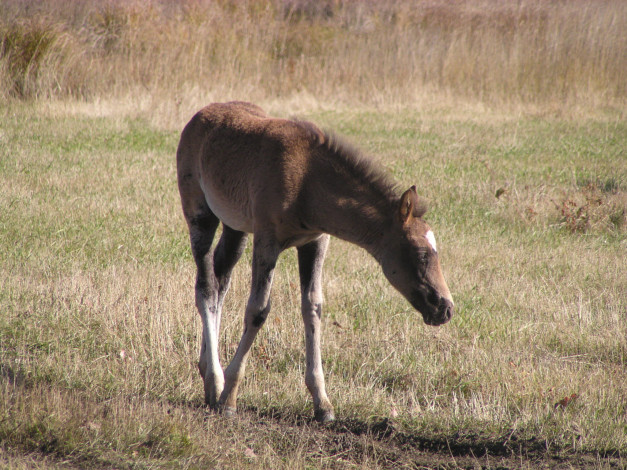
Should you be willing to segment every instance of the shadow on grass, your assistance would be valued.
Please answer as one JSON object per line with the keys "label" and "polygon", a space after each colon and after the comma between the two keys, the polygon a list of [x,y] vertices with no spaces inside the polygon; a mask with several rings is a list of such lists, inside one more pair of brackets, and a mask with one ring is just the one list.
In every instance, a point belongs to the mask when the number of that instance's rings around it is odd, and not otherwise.
{"label": "shadow on grass", "polygon": [[277,407],[266,407],[262,408],[249,405],[241,408],[238,412],[249,415],[254,415],[264,420],[271,420],[281,426],[309,427],[328,435],[335,435],[335,442],[344,442],[346,447],[360,442],[359,447],[363,447],[363,442],[371,441],[383,445],[389,453],[395,454],[404,453],[409,456],[427,453],[456,458],[469,458],[475,461],[484,458],[501,458],[516,462],[522,459],[528,462],[544,462],[550,465],[562,462],[576,468],[587,468],[602,459],[609,468],[623,468],[625,458],[621,451],[616,449],[601,451],[576,451],[549,443],[543,436],[530,437],[515,433],[504,435],[488,435],[469,429],[463,434],[456,432],[436,434],[413,430],[393,419],[377,417],[367,420],[340,417],[331,423],[318,424],[311,415]]}

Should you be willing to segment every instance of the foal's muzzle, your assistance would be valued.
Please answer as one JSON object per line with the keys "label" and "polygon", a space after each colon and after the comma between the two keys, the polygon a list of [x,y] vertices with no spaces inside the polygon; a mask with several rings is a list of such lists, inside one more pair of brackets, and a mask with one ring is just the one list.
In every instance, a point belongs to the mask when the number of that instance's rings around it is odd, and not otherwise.
{"label": "foal's muzzle", "polygon": [[446,323],[451,319],[454,314],[454,305],[452,301],[433,293],[425,297],[419,294],[415,295],[410,301],[413,307],[422,313],[425,324],[433,326],[441,325]]}
{"label": "foal's muzzle", "polygon": [[427,325],[438,326],[447,323],[452,317],[454,313],[454,307],[453,303],[449,300],[445,298],[441,298],[439,305],[435,313],[430,315],[423,314],[423,319]]}

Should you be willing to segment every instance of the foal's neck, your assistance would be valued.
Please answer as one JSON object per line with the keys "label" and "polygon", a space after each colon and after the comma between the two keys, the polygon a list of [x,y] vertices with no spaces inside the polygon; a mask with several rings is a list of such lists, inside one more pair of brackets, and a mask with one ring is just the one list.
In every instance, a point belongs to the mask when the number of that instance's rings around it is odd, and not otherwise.
{"label": "foal's neck", "polygon": [[359,246],[365,249],[377,259],[381,242],[389,230],[391,222],[388,216],[373,206],[366,205],[355,199],[341,197],[336,200],[336,204],[324,211],[329,215],[324,217],[323,226],[325,232]]}
{"label": "foal's neck", "polygon": [[320,171],[321,176],[315,179],[314,188],[316,207],[313,223],[319,230],[357,245],[365,249],[378,260],[381,251],[383,242],[392,225],[398,202],[390,186],[380,175],[359,177],[343,171]]}

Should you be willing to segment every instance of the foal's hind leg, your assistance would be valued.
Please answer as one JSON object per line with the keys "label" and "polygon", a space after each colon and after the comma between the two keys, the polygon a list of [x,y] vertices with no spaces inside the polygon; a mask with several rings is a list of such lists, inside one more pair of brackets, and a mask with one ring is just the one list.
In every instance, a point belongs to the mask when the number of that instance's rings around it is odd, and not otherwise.
{"label": "foal's hind leg", "polygon": [[219,242],[212,255],[207,248],[210,230],[206,230],[203,234],[197,234],[195,244],[192,236],[192,246],[196,245],[199,254],[193,249],[198,267],[198,275],[196,287],[196,302],[203,324],[203,334],[199,365],[200,373],[204,380],[205,402],[212,407],[216,405],[224,385],[224,375],[220,364],[218,348],[221,314],[222,307],[225,295],[229,287],[232,269],[243,253],[246,240],[246,234],[232,229],[227,226],[223,226],[223,231]]}
{"label": "foal's hind leg", "polygon": [[199,366],[200,373],[204,380],[205,402],[214,407],[223,387],[224,379],[218,355],[218,331],[220,319],[219,302],[219,287],[214,271],[211,247],[219,221],[217,217],[208,209],[201,215],[188,218],[188,222],[192,251],[197,268],[195,291],[196,305],[202,321],[202,339]]}
{"label": "foal's hind leg", "polygon": [[321,316],[323,299],[322,290],[322,267],[329,241],[329,235],[322,235],[320,238],[298,248],[299,271],[301,283],[301,292],[302,314],[305,328],[306,348],[306,371],[305,382],[312,396],[314,403],[314,418],[322,423],[334,420],[333,408],[326,394],[320,347],[321,331]]}
{"label": "foal's hind leg", "polygon": [[247,237],[247,233],[234,230],[224,224],[222,235],[214,253],[213,262],[214,273],[218,284],[218,315],[217,330],[219,333],[221,312],[223,304],[224,298],[229,288],[232,270],[242,255],[246,245]]}

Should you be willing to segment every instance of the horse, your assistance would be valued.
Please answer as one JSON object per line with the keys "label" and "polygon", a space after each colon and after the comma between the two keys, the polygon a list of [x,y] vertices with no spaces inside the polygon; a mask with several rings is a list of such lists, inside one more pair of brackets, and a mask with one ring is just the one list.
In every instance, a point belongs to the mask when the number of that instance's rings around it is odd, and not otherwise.
{"label": "horse", "polygon": [[[301,295],[301,311],[305,329],[306,355],[305,383],[313,399],[315,421],[324,422],[335,420],[334,410],[326,393],[320,348],[322,305],[322,268],[331,235],[362,247],[377,261],[387,279],[423,317],[427,325],[442,325],[454,315],[454,304],[441,270],[434,233],[423,219],[427,207],[413,185],[399,196],[395,183],[372,161],[328,131],[323,131],[311,122],[270,117],[258,106],[245,102],[211,103],[196,113],[183,130],[177,150],[177,176],[183,214],[188,227],[192,253],[196,266],[195,300],[202,322],[202,340],[198,367],[204,382],[204,399],[209,407],[229,416],[236,414],[238,388],[244,374],[247,358],[255,337],[267,318],[271,308],[270,294],[276,262],[281,252],[291,247],[297,248]],[[245,310],[243,334],[231,362],[224,372],[219,360],[218,343],[223,302],[229,287],[232,270],[243,253],[249,232],[253,234],[251,290]],[[212,249],[215,234],[221,221],[222,233],[217,245]]]}

